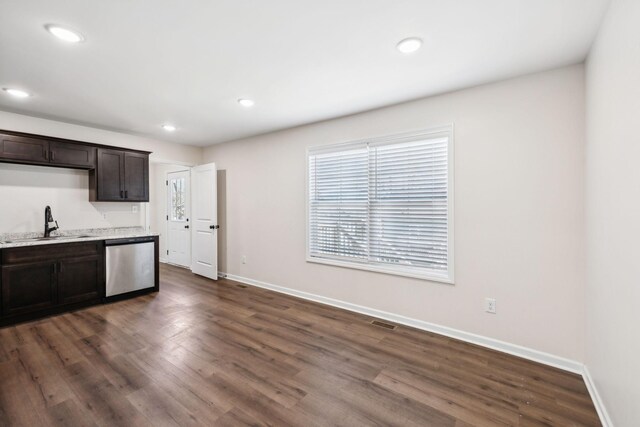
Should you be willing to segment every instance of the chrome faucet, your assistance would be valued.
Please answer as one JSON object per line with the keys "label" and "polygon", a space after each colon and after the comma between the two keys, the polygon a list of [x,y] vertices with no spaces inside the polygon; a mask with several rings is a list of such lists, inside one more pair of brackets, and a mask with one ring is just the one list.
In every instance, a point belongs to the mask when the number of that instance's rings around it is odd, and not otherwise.
{"label": "chrome faucet", "polygon": [[[50,237],[50,233],[53,231],[57,230],[59,227],[57,221],[54,221],[53,217],[52,216],[51,207],[46,205],[45,212],[44,238],[45,237]],[[53,222],[55,222],[56,226],[54,227],[50,227],[49,224]]]}

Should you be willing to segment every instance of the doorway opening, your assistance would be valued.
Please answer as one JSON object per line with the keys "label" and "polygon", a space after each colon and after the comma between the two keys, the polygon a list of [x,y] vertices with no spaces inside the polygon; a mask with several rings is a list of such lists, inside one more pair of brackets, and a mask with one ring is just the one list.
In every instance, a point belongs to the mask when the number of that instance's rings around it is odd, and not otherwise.
{"label": "doorway opening", "polygon": [[218,232],[219,228],[217,216],[217,174],[216,165],[212,163],[196,166],[181,165],[157,162],[150,169],[154,184],[151,190],[153,196],[147,219],[151,230],[160,234],[159,244],[160,262],[166,263],[190,269],[193,273],[217,280],[218,274]]}

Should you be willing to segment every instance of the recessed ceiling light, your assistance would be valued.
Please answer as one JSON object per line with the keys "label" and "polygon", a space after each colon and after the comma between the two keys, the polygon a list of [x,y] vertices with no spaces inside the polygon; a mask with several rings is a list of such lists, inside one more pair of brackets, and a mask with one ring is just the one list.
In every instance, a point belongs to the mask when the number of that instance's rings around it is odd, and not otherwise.
{"label": "recessed ceiling light", "polygon": [[248,107],[252,107],[255,103],[254,101],[250,99],[240,98],[239,100],[238,98],[238,103],[242,106],[248,108]]}
{"label": "recessed ceiling light", "polygon": [[26,98],[30,96],[32,96],[27,92],[19,89],[9,88],[3,88],[3,92],[4,91],[13,96],[17,98]]}
{"label": "recessed ceiling light", "polygon": [[66,42],[73,43],[78,43],[84,41],[84,37],[80,34],[74,31],[52,24],[48,24],[44,26],[47,30],[49,32],[56,37]]}
{"label": "recessed ceiling light", "polygon": [[173,125],[169,124],[165,124],[161,126],[165,131],[172,132],[176,130],[176,127]]}
{"label": "recessed ceiling light", "polygon": [[414,37],[410,37],[412,38],[407,38],[402,40],[398,43],[396,47],[401,53],[408,54],[416,52],[422,46],[423,42],[420,38]]}

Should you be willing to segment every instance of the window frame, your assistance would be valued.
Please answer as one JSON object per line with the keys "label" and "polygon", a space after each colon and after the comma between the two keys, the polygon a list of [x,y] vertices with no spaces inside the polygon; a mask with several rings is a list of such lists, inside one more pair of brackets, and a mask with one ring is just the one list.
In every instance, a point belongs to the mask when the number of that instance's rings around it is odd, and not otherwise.
{"label": "window frame", "polygon": [[[305,178],[306,216],[305,220],[306,232],[306,262],[328,265],[387,274],[415,278],[452,285],[454,284],[454,191],[455,185],[454,181],[455,159],[454,125],[450,124],[416,131],[344,142],[307,147],[305,152],[306,158]],[[350,146],[367,143],[371,145],[377,144],[396,143],[404,142],[422,138],[433,138],[439,135],[446,135],[448,139],[447,154],[447,271],[442,273],[418,267],[398,266],[390,266],[352,261],[329,257],[315,257],[310,254],[311,231],[310,226],[310,190],[309,186],[310,154],[319,150],[346,149]]]}

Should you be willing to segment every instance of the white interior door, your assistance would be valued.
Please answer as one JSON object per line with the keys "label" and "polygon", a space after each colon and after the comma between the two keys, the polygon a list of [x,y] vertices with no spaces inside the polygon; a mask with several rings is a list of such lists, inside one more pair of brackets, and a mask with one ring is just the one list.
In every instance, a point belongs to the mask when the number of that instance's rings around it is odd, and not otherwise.
{"label": "white interior door", "polygon": [[192,205],[193,209],[192,224],[192,261],[191,268],[194,273],[217,280],[217,231],[218,227],[217,220],[217,184],[216,167],[214,163],[193,167],[191,172],[192,180]]}
{"label": "white interior door", "polygon": [[167,238],[168,262],[172,264],[188,267],[191,265],[191,261],[190,204],[190,171],[184,171],[167,173],[167,199],[168,203],[167,226]]}

